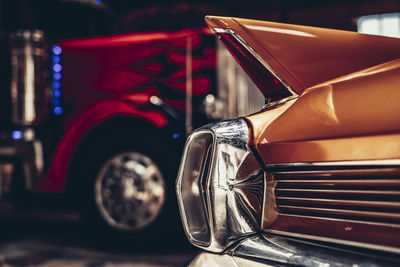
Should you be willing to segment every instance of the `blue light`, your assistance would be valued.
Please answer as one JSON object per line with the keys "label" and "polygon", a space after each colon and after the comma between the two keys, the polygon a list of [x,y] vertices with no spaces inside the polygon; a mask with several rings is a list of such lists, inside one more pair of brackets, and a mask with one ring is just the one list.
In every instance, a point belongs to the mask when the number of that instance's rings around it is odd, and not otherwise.
{"label": "blue light", "polygon": [[54,55],[60,55],[62,51],[62,48],[61,47],[56,45],[57,46],[54,46],[52,50]]}
{"label": "blue light", "polygon": [[13,132],[12,130],[12,138],[16,140],[18,140],[22,139],[23,135],[22,131],[18,130],[14,130]]}
{"label": "blue light", "polygon": [[60,115],[64,112],[63,111],[62,107],[58,106],[57,105],[54,109],[54,114],[56,115]]}
{"label": "blue light", "polygon": [[180,134],[178,133],[173,133],[172,138],[175,140],[179,138],[180,136]]}
{"label": "blue light", "polygon": [[53,79],[56,80],[61,80],[62,76],[62,74],[58,72],[54,73],[53,74]]}
{"label": "blue light", "polygon": [[60,89],[61,85],[62,84],[58,81],[54,81],[52,84],[53,89],[56,89],[54,90],[59,89]]}
{"label": "blue light", "polygon": [[61,61],[62,61],[61,57],[62,49],[60,46],[56,45],[52,47],[52,63],[53,61],[52,70],[53,70],[52,77],[53,78],[52,82],[52,86],[53,92],[52,90],[53,98],[52,102],[53,108],[53,113],[56,115],[60,115],[63,113],[63,109],[61,106],[61,100],[60,98],[62,94],[60,88],[61,90],[61,80],[63,75],[61,74],[62,68]]}
{"label": "blue light", "polygon": [[103,2],[103,0],[94,0],[94,2],[98,4]]}
{"label": "blue light", "polygon": [[53,97],[55,98],[59,98],[61,95],[61,91],[59,90],[54,90],[53,93]]}
{"label": "blue light", "polygon": [[53,65],[53,70],[56,72],[61,72],[62,68],[61,64],[58,63]]}
{"label": "blue light", "polygon": [[60,63],[61,61],[61,57],[59,56],[52,56],[52,62],[55,63]]}

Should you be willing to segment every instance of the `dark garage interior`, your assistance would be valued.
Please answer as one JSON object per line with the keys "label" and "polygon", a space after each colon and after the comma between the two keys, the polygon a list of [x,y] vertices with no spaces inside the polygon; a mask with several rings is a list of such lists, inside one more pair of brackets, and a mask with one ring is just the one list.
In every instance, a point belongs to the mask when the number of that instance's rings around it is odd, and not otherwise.
{"label": "dark garage interior", "polygon": [[[135,0],[0,0],[0,173],[0,266],[187,266],[201,251],[187,241],[180,218],[175,191],[175,180],[187,134],[207,123],[230,117],[205,115],[203,111],[205,103],[210,95],[215,94],[218,78],[214,72],[207,81],[199,80],[200,85],[209,84],[209,94],[198,93],[194,82],[189,122],[185,80],[188,72],[181,68],[188,62],[186,47],[192,46],[193,62],[196,54],[205,55],[215,43],[211,33],[204,33],[206,15],[235,17],[357,32],[358,20],[364,16],[394,13],[399,22],[400,2],[395,0],[303,0],[191,1]],[[163,210],[154,217],[171,220],[153,222],[153,214],[144,212],[142,222],[134,218],[117,218],[127,223],[110,231],[101,219],[102,213],[94,214],[90,209],[97,204],[96,193],[84,191],[100,185],[112,187],[113,180],[86,182],[82,179],[95,172],[110,175],[115,172],[115,165],[131,161],[139,156],[143,166],[132,168],[138,173],[143,167],[153,171],[152,181],[132,181],[136,187],[153,187],[165,191],[166,196],[152,196],[151,208]],[[34,50],[35,71],[33,87],[45,87],[40,93],[29,91],[29,70],[13,66],[24,59],[18,58],[26,32]],[[128,119],[123,108],[115,112],[119,118],[107,119],[108,110],[113,109],[115,99],[136,108],[130,113],[141,118],[134,120]],[[194,81],[196,72],[207,76],[215,59],[198,63],[205,69],[189,69]],[[117,149],[122,154],[106,167],[96,166],[96,160],[106,162],[107,156],[116,154]],[[169,57],[160,59],[161,67],[151,61],[160,49],[169,50]],[[130,76],[119,69],[118,60],[124,61],[138,76]],[[144,196],[131,205],[121,205],[126,211],[139,209],[145,200]],[[23,92],[10,90],[19,80],[26,85]],[[132,48],[124,46],[133,39],[143,41]],[[32,94],[39,99],[32,102],[34,107],[24,105]],[[153,226],[138,233],[134,232],[143,224]],[[191,36],[191,43],[180,42],[180,37]],[[94,113],[85,112],[88,107],[95,107]],[[115,92],[108,88],[113,85],[120,86]],[[130,141],[132,136],[141,141],[136,144]],[[96,103],[103,100],[108,103],[97,107]],[[102,189],[101,194],[111,194],[108,189]],[[122,194],[134,194],[125,188]],[[98,88],[98,92],[90,91],[91,86]],[[38,142],[42,144],[39,153],[36,146]],[[126,147],[131,148],[134,153],[128,154]],[[128,93],[134,93],[134,97],[128,98]],[[116,201],[109,196],[108,203]],[[154,43],[146,41],[155,37]],[[43,73],[35,76],[38,69]],[[66,75],[73,77],[69,82]],[[37,152],[41,158],[38,164]],[[112,216],[111,221],[119,221]]]}

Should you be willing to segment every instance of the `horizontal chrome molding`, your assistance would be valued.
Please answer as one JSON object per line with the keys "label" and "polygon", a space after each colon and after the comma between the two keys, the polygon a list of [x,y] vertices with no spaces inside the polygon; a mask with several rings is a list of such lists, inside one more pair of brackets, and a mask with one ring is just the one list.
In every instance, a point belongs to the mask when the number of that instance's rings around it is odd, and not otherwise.
{"label": "horizontal chrome molding", "polygon": [[[267,169],[283,169],[300,168],[323,167],[361,167],[359,168],[368,167],[372,168],[375,167],[393,167],[395,166],[400,168],[400,159],[389,159],[385,160],[373,160],[351,161],[347,161],[325,162],[319,162],[297,163],[293,163],[271,164],[267,164],[265,165]],[[281,171],[277,171],[277,173],[284,173]],[[318,172],[317,170],[313,172]]]}
{"label": "horizontal chrome molding", "polygon": [[230,34],[252,54],[280,83],[282,83],[291,95],[291,96],[275,101],[267,103],[264,107],[265,108],[266,108],[279,105],[293,99],[298,98],[298,95],[291,87],[273,68],[244,40],[237,33],[231,29],[225,28],[212,28],[213,32],[217,34]]}
{"label": "horizontal chrome molding", "polygon": [[[296,217],[301,218],[315,219],[320,220],[327,221],[344,222],[361,224],[365,224],[377,226],[392,227],[396,228],[400,228],[400,225],[398,224],[387,223],[379,222],[364,221],[360,222],[359,220],[343,219],[327,217],[317,216],[315,216],[299,215],[280,212],[279,215],[286,216]],[[270,229],[264,229],[263,231],[272,230]]]}
{"label": "horizontal chrome molding", "polygon": [[[343,215],[360,216],[371,218],[379,218],[377,217],[384,219],[400,219],[400,214],[396,213],[380,212],[365,211],[353,210],[338,209],[330,208],[308,207],[301,206],[283,205],[279,205],[279,208],[301,211],[312,212],[319,212],[325,214]],[[364,222],[361,218],[359,223],[363,223]]]}
{"label": "horizontal chrome molding", "polygon": [[323,193],[328,193],[357,194],[364,194],[368,195],[372,194],[377,195],[400,195],[400,191],[383,191],[385,190],[380,191],[376,190],[377,191],[371,190],[343,190],[339,189],[335,190],[331,189],[306,189],[280,188],[276,188],[276,191],[299,192],[305,192],[316,193],[314,192]]}
{"label": "horizontal chrome molding", "polygon": [[266,229],[265,232],[273,234],[276,234],[291,237],[306,239],[325,242],[334,243],[351,246],[355,247],[359,247],[369,249],[384,251],[398,254],[400,253],[400,249],[385,246],[359,242],[353,241],[349,241],[345,240],[326,237],[317,236],[304,234],[295,233],[283,231],[278,230]]}
{"label": "horizontal chrome molding", "polygon": [[230,34],[235,31],[225,28],[212,28],[212,31],[217,34],[219,33],[222,34]]}
{"label": "horizontal chrome molding", "polygon": [[[313,168],[309,169],[300,169],[302,170],[291,169],[292,166],[288,166],[288,170],[275,170],[272,172],[276,175],[286,176],[289,175],[293,176],[310,175],[310,176],[317,175],[322,173],[322,171],[327,170],[334,175],[339,175],[341,174],[346,175],[359,172],[366,173],[370,174],[375,172],[380,174],[385,173],[396,173],[396,172],[400,174],[400,166],[392,165],[381,165],[383,166],[375,165],[356,165],[352,166],[347,164],[345,167],[355,167],[353,168],[349,168],[340,169],[336,168],[341,166],[340,165],[336,166],[321,165],[316,167],[326,167],[326,169],[321,169],[313,170]],[[301,166],[308,168],[313,166]]]}
{"label": "horizontal chrome molding", "polygon": [[381,179],[383,180],[377,179],[326,179],[318,179],[320,180],[314,179],[308,179],[298,180],[294,179],[288,180],[279,179],[280,184],[281,183],[303,183],[307,184],[330,183],[336,183],[341,185],[344,184],[348,184],[352,185],[355,183],[361,183],[365,184],[378,183],[385,185],[390,185],[395,184],[400,185],[400,179]]}
{"label": "horizontal chrome molding", "polygon": [[299,203],[312,203],[329,204],[333,206],[336,205],[345,205],[366,206],[387,207],[392,208],[390,207],[400,208],[400,202],[386,201],[380,201],[358,200],[351,200],[331,199],[311,198],[291,197],[287,197],[281,196],[283,197],[277,197],[278,200],[290,200],[295,201]]}

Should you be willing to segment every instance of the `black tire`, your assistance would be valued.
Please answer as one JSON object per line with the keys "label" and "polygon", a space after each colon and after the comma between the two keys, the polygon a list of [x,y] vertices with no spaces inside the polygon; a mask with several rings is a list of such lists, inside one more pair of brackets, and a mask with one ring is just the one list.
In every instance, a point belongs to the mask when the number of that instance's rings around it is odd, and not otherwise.
{"label": "black tire", "polygon": [[[106,238],[117,238],[119,242],[122,240],[134,241],[129,245],[132,247],[140,247],[144,248],[148,245],[155,246],[153,245],[164,246],[173,235],[175,240],[184,240],[184,235],[177,205],[175,190],[175,182],[179,160],[179,153],[177,148],[164,141],[162,137],[152,133],[140,134],[129,131],[121,131],[118,133],[98,138],[96,144],[92,144],[86,151],[80,166],[84,166],[81,171],[80,182],[74,184],[79,188],[79,200],[82,217],[94,236],[100,239]],[[117,157],[123,157],[127,155],[140,155],[148,159],[155,165],[164,179],[165,189],[165,200],[159,212],[150,223],[141,226],[134,229],[125,229],[122,227],[117,227],[105,219],[104,212],[99,207],[99,201],[96,201],[96,182],[100,173],[106,173],[105,165]],[[97,188],[100,186],[97,181]]]}

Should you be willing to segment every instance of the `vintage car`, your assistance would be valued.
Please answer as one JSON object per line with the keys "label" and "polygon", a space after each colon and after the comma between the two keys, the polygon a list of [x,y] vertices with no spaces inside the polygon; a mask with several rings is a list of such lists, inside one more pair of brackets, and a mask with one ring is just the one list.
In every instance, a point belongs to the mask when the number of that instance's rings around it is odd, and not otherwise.
{"label": "vintage car", "polygon": [[176,186],[181,216],[186,234],[191,243],[209,252],[225,254],[208,254],[195,260],[192,265],[223,263],[234,266],[253,260],[272,265],[339,266],[388,265],[392,266],[400,264],[400,39],[368,35],[352,32],[234,18],[208,16],[206,22],[229,50],[265,96],[266,105],[257,113],[234,119],[206,125],[198,129],[188,137],[184,150]]}

